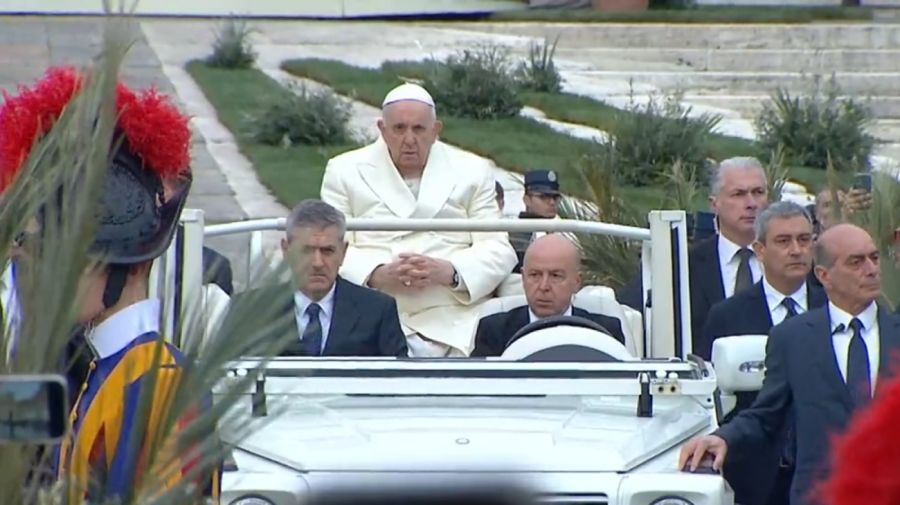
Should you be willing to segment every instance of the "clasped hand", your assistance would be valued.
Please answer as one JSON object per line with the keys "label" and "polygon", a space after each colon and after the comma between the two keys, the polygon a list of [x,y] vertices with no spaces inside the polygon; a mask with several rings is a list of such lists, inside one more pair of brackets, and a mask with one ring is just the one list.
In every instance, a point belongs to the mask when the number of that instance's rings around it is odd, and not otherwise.
{"label": "clasped hand", "polygon": [[437,285],[450,286],[453,281],[453,265],[448,261],[414,253],[402,253],[397,260],[380,266],[373,272],[370,284],[374,288],[391,291],[406,290],[418,290]]}

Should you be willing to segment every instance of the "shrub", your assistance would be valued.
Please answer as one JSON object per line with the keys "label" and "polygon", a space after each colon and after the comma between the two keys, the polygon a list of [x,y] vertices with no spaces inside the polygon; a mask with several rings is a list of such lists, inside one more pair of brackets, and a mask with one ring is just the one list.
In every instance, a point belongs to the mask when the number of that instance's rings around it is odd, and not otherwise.
{"label": "shrub", "polygon": [[214,67],[236,69],[250,67],[255,60],[256,55],[249,40],[249,36],[253,31],[242,19],[228,18],[217,32],[212,54],[206,58],[207,65]]}
{"label": "shrub", "polygon": [[[621,194],[621,165],[612,144],[601,144],[598,150],[579,159],[575,167],[588,196],[583,202],[564,200],[560,213],[562,217],[635,226],[643,226],[638,212]],[[586,284],[602,285],[617,289],[628,283],[639,270],[639,243],[605,235],[577,234],[578,240],[582,253],[582,274]]]}
{"label": "shrub", "polygon": [[351,116],[351,105],[327,89],[310,91],[304,84],[300,86],[289,86],[292,92],[285,92],[274,101],[254,122],[254,137],[257,142],[272,145],[336,145],[349,142],[352,136],[347,125]]}
{"label": "shrub", "polygon": [[787,90],[778,89],[757,118],[756,124],[761,146],[768,150],[773,150],[782,145],[791,164],[826,169],[829,156],[838,172],[853,171],[866,167],[874,145],[874,138],[867,134],[866,129],[872,119],[871,110],[851,98],[840,98],[833,76],[823,88],[817,77],[811,94],[804,97],[791,96]]}
{"label": "shrub", "polygon": [[425,86],[432,94],[440,110],[447,115],[477,119],[493,119],[517,116],[522,107],[522,103],[517,93],[517,83],[512,71],[507,49],[494,45],[486,45],[472,50],[464,50],[436,66],[425,80]]}
{"label": "shrub", "polygon": [[633,97],[626,114],[620,114],[617,122],[618,126],[614,135],[614,141],[619,160],[627,168],[622,175],[626,183],[638,186],[648,186],[659,182],[668,169],[678,161],[690,177],[699,174],[706,161],[709,140],[713,130],[722,118],[718,115],[704,114],[698,117],[690,117],[691,109],[681,107],[678,95],[669,95],[661,101],[652,95],[645,105],[636,104]]}
{"label": "shrub", "polygon": [[529,48],[529,55],[528,60],[522,63],[518,69],[517,76],[520,85],[525,89],[538,92],[560,93],[562,80],[554,62],[554,57],[559,39],[559,36],[551,43],[546,39],[543,44],[532,43]]}

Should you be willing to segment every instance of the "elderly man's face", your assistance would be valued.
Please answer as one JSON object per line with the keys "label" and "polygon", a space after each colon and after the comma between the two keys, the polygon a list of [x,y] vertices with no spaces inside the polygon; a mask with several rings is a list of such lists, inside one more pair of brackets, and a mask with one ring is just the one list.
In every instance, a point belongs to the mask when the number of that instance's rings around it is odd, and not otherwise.
{"label": "elderly man's face", "polygon": [[880,262],[879,252],[872,239],[867,232],[853,225],[839,224],[826,231],[819,239],[828,252],[834,263],[830,266],[816,266],[816,273],[826,290],[829,298],[846,311],[852,307],[864,307],[879,297],[881,293]]}
{"label": "elderly man's face", "polygon": [[534,314],[541,318],[562,315],[569,306],[574,295],[581,287],[581,279],[578,269],[578,256],[576,246],[560,235],[554,234],[542,237],[534,242],[526,252],[522,268],[523,284],[528,305]]}
{"label": "elderly man's face", "polygon": [[434,110],[426,104],[414,101],[399,101],[386,106],[383,111],[383,118],[379,119],[377,125],[387,146],[394,164],[400,171],[416,171],[424,169],[432,146],[437,139],[442,127],[442,123],[434,118]]}
{"label": "elderly man's face", "polygon": [[282,240],[282,249],[291,266],[299,290],[315,302],[322,299],[331,289],[335,282],[346,251],[346,246],[339,234],[337,227],[330,226],[325,228],[303,227],[297,227],[290,231],[288,238]]}
{"label": "elderly man's face", "polygon": [[734,241],[743,236],[752,236],[754,224],[757,216],[767,205],[767,187],[765,177],[761,170],[749,168],[745,169],[731,169],[724,172],[720,175],[721,186],[717,194],[710,196],[712,209],[718,217],[720,229],[729,239]]}

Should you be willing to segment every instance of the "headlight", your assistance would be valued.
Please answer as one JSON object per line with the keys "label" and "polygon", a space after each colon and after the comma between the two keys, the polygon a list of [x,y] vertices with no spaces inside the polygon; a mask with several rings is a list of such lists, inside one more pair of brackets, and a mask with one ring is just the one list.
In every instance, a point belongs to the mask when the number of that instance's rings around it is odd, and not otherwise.
{"label": "headlight", "polygon": [[257,496],[253,496],[250,495],[246,496],[240,497],[232,501],[229,505],[276,505],[268,500],[264,498]]}
{"label": "headlight", "polygon": [[681,497],[675,496],[667,496],[656,499],[649,505],[693,505],[693,503],[689,500]]}

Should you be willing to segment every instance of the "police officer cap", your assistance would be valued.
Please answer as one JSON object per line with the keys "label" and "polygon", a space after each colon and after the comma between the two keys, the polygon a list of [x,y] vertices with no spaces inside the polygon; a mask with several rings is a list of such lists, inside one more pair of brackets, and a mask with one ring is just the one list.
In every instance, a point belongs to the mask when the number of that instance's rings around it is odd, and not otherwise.
{"label": "police officer cap", "polygon": [[560,194],[558,176],[553,170],[533,170],[525,173],[525,187],[526,191],[530,192],[559,195]]}

